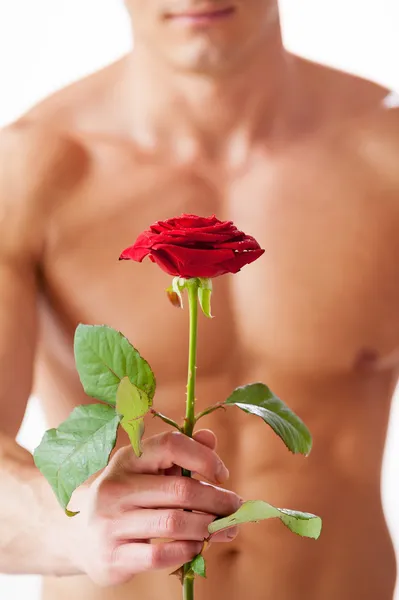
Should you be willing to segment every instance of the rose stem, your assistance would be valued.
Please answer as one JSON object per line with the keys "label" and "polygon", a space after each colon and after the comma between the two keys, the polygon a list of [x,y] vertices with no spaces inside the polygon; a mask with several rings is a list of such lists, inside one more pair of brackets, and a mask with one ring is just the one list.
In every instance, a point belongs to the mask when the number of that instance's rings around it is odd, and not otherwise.
{"label": "rose stem", "polygon": [[[197,279],[192,279],[188,281],[189,317],[190,324],[189,335],[189,347],[188,370],[187,388],[186,409],[186,416],[183,431],[185,435],[192,437],[195,424],[195,393],[196,371],[197,337],[198,309],[198,283]],[[190,568],[189,563],[184,566],[183,593],[183,600],[194,600],[194,578],[190,572]],[[191,472],[183,469],[182,474],[186,477],[191,477]]]}
{"label": "rose stem", "polygon": [[194,600],[194,578],[185,576],[184,580],[183,581],[183,600]]}
{"label": "rose stem", "polygon": [[[184,426],[184,431],[185,435],[192,437],[195,421],[195,394],[196,372],[197,337],[198,307],[197,294],[198,296],[198,284],[196,279],[188,280],[189,317],[190,321],[189,340],[188,376],[187,383],[186,416]],[[191,473],[187,471],[182,474],[190,477]]]}

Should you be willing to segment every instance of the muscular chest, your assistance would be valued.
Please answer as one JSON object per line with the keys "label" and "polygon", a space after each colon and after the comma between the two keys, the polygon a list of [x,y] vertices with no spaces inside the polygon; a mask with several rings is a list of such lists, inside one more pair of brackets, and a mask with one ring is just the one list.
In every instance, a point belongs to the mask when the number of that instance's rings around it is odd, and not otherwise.
{"label": "muscular chest", "polygon": [[350,370],[363,358],[379,361],[394,356],[399,342],[399,281],[397,275],[399,260],[397,237],[398,203],[367,174],[362,178],[348,168],[330,166],[324,170],[303,160],[302,164],[260,162],[256,167],[226,182],[189,172],[158,168],[154,165],[105,165],[94,172],[73,198],[55,210],[48,233],[44,270],[49,307],[47,321],[53,323],[53,332],[63,329],[70,336],[78,322],[107,324],[121,330],[151,363],[166,384],[184,376],[187,347],[187,312],[171,308],[164,292],[171,279],[149,261],[142,264],[118,262],[119,253],[154,221],[182,213],[211,214],[234,220],[238,227],[255,236],[266,252],[260,260],[234,276],[226,276],[216,281],[213,305],[214,321],[201,320],[199,356],[202,375],[227,369],[238,364],[242,369],[264,370],[317,372]]}

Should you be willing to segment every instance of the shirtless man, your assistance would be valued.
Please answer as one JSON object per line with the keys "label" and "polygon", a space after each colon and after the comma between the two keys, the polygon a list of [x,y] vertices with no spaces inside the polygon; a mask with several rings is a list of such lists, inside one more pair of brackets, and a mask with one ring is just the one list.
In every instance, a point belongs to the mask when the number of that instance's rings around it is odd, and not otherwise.
{"label": "shirtless man", "polygon": [[[368,82],[291,56],[283,49],[276,0],[127,0],[135,37],[135,52],[115,64],[51,97],[1,135],[0,333],[1,429],[0,572],[44,574],[44,599],[105,600],[176,600],[180,583],[166,571],[193,556],[213,514],[224,514],[236,508],[238,497],[216,486],[226,480],[211,432],[200,433],[196,443],[160,434],[166,427],[154,419],[148,426],[145,456],[139,464],[125,447],[94,484],[81,487],[74,502],[83,512],[73,520],[66,519],[28,453],[14,443],[32,388],[42,399],[49,427],[59,425],[76,405],[86,401],[74,367],[72,340],[77,323],[104,323],[123,331],[151,364],[158,379],[157,408],[180,420],[186,371],[187,314],[168,306],[163,292],[170,279],[152,264],[118,263],[118,254],[154,221],[187,212],[230,218],[265,247],[265,256],[238,275],[216,280],[213,308],[216,320],[199,324],[198,409],[223,399],[239,384],[263,380],[301,416],[314,434],[314,450],[308,459],[292,456],[259,419],[234,412],[211,414],[203,424],[218,435],[218,453],[230,468],[229,488],[243,498],[264,498],[275,504],[321,514],[325,525],[319,542],[293,536],[276,521],[245,527],[231,544],[214,544],[208,555],[209,579],[197,582],[197,600],[337,600],[391,600],[395,581],[395,557],[381,507],[380,476],[391,399],[396,384],[399,360],[399,114],[383,107],[388,91]],[[216,487],[156,475],[172,464],[196,469]],[[147,538],[175,539],[170,546],[142,544]],[[170,509],[193,507],[206,513],[201,517]],[[139,509],[122,512],[123,501]]]}

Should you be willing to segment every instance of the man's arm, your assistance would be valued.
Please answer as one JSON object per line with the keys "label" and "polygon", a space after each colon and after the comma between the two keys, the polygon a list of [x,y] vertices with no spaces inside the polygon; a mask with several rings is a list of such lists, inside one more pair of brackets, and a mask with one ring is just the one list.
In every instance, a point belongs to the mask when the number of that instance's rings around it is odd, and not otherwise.
{"label": "man's arm", "polygon": [[[42,198],[45,193],[46,178],[55,156],[53,141],[46,146],[46,140],[26,126],[14,126],[1,133],[0,140],[0,479],[1,483],[0,506],[0,571],[8,573],[45,573],[71,569],[59,543],[56,544],[49,527],[52,519],[53,534],[60,529],[62,516],[43,479],[35,467],[31,454],[19,446],[15,441],[32,387],[34,360],[38,326],[37,305],[37,275],[42,249],[45,213]],[[40,142],[47,147],[46,154],[41,156]]]}
{"label": "man's arm", "polygon": [[[73,519],[67,518],[56,500],[48,483],[34,466],[32,456],[14,442],[31,391],[37,331],[37,274],[41,259],[46,222],[51,211],[46,201],[57,202],[60,192],[65,196],[82,174],[82,163],[71,142],[43,138],[17,129],[0,135],[0,483],[0,572],[63,575],[86,573],[101,586],[122,583],[141,571],[176,567],[193,558],[200,550],[209,525],[216,515],[230,515],[241,504],[236,495],[217,487],[181,477],[176,470],[176,465],[195,472],[214,483],[224,483],[228,473],[214,450],[215,440],[211,432],[199,432],[197,440],[191,440],[177,432],[163,434],[145,441],[143,458],[136,459],[130,447],[117,452],[108,466],[93,484],[80,487],[73,499],[73,507],[82,512]],[[153,538],[170,539],[169,543],[147,544]],[[230,532],[221,535],[220,542],[235,536]]]}

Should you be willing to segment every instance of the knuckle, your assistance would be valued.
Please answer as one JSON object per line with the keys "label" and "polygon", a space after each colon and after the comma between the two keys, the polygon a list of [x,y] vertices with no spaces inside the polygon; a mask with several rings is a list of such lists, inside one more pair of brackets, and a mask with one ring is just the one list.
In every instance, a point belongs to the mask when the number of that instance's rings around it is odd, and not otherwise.
{"label": "knuckle", "polygon": [[115,453],[108,466],[109,471],[116,471],[122,468],[129,460],[131,456],[132,450],[131,446],[125,446],[118,449]]}
{"label": "knuckle", "polygon": [[99,586],[105,588],[123,583],[130,571],[127,572],[122,555],[123,545],[117,539],[115,532],[115,526],[117,521],[106,518],[96,518],[93,523],[90,529],[90,544],[91,552],[85,557],[86,571],[90,578]]}
{"label": "knuckle", "polygon": [[136,459],[135,455],[131,446],[124,446],[116,451],[114,455],[106,468],[105,472],[107,477],[115,479],[122,476],[127,473],[136,473]]}
{"label": "knuckle", "polygon": [[151,546],[151,550],[149,559],[150,563],[150,569],[161,569],[164,565],[165,555],[164,544],[155,544]]}
{"label": "knuckle", "polygon": [[98,548],[98,553],[96,573],[95,582],[103,587],[113,585],[118,582],[118,566],[120,562],[120,547],[116,545],[108,543],[101,543]]}
{"label": "knuckle", "polygon": [[99,516],[105,516],[110,513],[110,509],[118,499],[120,499],[122,495],[122,482],[115,478],[107,477],[99,481],[95,489],[94,508],[94,512]]}
{"label": "knuckle", "polygon": [[168,452],[173,452],[181,436],[180,432],[168,431],[163,434],[160,441],[161,441],[161,446],[163,446],[164,450]]}
{"label": "knuckle", "polygon": [[185,505],[191,502],[193,498],[193,490],[192,483],[189,478],[184,478],[180,477],[175,479],[172,485],[172,493],[177,502]]}
{"label": "knuckle", "polygon": [[102,587],[111,587],[129,582],[141,569],[126,559],[130,556],[124,552],[127,546],[123,543],[113,541],[109,541],[100,546],[99,577],[99,582]]}
{"label": "knuckle", "polygon": [[113,586],[122,583],[123,579],[123,571],[122,567],[121,550],[122,546],[118,545],[114,545],[110,547],[108,555],[108,560],[105,566],[105,570],[107,574],[108,584]]}
{"label": "knuckle", "polygon": [[105,550],[104,556],[106,560],[106,567],[112,571],[117,570],[120,565],[120,552],[121,546],[116,544],[110,544],[105,546],[106,552]]}
{"label": "knuckle", "polygon": [[115,531],[115,526],[116,524],[114,519],[108,518],[100,518],[97,523],[97,527],[98,531],[97,537],[99,538],[101,544],[105,545],[106,547],[112,544],[116,538]]}
{"label": "knuckle", "polygon": [[180,531],[184,526],[184,516],[181,512],[176,510],[169,511],[163,518],[161,525],[161,530],[165,531],[169,535],[172,537]]}

